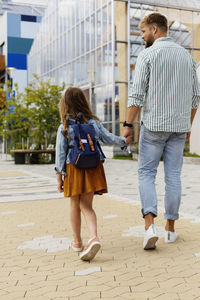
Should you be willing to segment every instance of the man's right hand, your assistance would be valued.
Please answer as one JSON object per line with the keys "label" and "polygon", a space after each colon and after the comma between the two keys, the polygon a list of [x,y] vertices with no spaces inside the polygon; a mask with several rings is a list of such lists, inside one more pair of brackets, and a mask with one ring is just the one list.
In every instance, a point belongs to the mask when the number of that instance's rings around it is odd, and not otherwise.
{"label": "man's right hand", "polygon": [[132,135],[127,137],[126,138],[126,144],[127,146],[131,145],[132,141]]}
{"label": "man's right hand", "polygon": [[123,137],[126,137],[127,139],[127,137],[132,135],[132,128],[128,127],[126,127],[124,128]]}

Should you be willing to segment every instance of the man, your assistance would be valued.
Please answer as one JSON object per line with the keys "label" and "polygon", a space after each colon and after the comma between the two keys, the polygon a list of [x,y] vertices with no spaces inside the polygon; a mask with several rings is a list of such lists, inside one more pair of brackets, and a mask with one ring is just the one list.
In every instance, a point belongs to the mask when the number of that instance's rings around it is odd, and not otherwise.
{"label": "man", "polygon": [[200,91],[197,78],[195,62],[188,52],[182,47],[173,42],[171,38],[167,37],[168,26],[166,17],[158,13],[152,13],[144,18],[140,24],[140,28],[142,31],[142,38],[145,42],[146,48],[139,54],[136,65],[135,70],[134,82],[129,94],[128,103],[128,114],[125,123],[124,137],[130,136],[132,124],[138,113],[143,108],[139,145],[139,157],[138,168],[140,196],[142,205],[142,213],[145,220],[145,233],[143,247],[146,250],[155,248],[158,237],[154,223],[154,219],[157,215],[157,199],[155,187],[155,179],[160,159],[163,154],[164,160],[164,165],[166,190],[165,197],[165,217],[166,221],[165,232],[165,242],[169,243],[173,243],[177,238],[174,225],[179,216],[178,212],[181,198],[181,182],[180,178],[183,159],[183,153],[186,136],[189,139],[191,125],[197,109],[200,98]]}

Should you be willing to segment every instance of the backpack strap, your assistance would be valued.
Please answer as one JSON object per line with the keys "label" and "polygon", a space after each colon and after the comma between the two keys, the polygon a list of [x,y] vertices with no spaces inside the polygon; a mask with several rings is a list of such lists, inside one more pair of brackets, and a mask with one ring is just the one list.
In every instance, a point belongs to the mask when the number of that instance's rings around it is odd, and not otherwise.
{"label": "backpack strap", "polygon": [[97,144],[102,155],[104,159],[106,158],[105,154],[104,154],[100,145],[99,141],[97,141]]}
{"label": "backpack strap", "polygon": [[76,117],[76,121],[74,122],[81,124],[83,123],[84,119],[83,118],[83,114],[80,112],[79,112]]}

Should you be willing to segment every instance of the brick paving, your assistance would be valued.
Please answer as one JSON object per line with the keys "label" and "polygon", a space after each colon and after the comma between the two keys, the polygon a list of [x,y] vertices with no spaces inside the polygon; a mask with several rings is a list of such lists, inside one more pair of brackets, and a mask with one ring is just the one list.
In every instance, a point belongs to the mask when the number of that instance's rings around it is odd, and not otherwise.
{"label": "brick paving", "polygon": [[[159,228],[160,237],[156,251],[143,251],[142,246],[143,219],[141,218],[140,207],[135,202],[127,201],[120,195],[114,196],[112,190],[112,195],[104,196],[96,196],[94,200],[94,206],[97,213],[99,237],[102,243],[101,250],[92,262],[82,262],[77,254],[69,247],[72,235],[69,219],[69,201],[60,195],[55,193],[55,180],[43,174],[36,176],[24,167],[13,166],[10,162],[4,163],[4,167],[0,168],[0,219],[1,225],[0,246],[0,300],[10,300],[35,299],[40,300],[63,299],[117,299],[148,300],[152,299],[167,300],[187,300],[200,299],[200,236],[199,223],[194,222],[190,219],[184,218],[179,220],[176,227],[179,238],[175,244],[165,244],[162,231],[165,224],[161,213],[156,220],[156,224]],[[116,174],[116,163],[110,160],[107,164],[108,172]],[[190,195],[197,190],[197,175],[193,174],[195,179],[190,185]],[[85,243],[88,239],[86,227],[83,219],[82,236]],[[107,180],[111,181],[112,177]]]}

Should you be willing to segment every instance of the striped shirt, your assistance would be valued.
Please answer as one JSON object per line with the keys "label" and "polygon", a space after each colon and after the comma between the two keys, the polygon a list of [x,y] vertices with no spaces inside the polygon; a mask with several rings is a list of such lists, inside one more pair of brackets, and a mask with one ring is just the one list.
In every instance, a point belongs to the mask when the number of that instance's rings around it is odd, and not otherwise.
{"label": "striped shirt", "polygon": [[136,63],[134,81],[132,86],[129,91],[128,103],[128,107],[135,106],[142,107],[142,120],[145,126],[151,131],[174,132],[186,132],[190,131],[190,124],[191,108],[197,108],[200,100],[200,88],[197,77],[196,68],[196,64],[194,60],[187,50],[172,41],[172,39],[168,37],[163,37],[155,40],[152,46],[143,50],[139,55]]}

